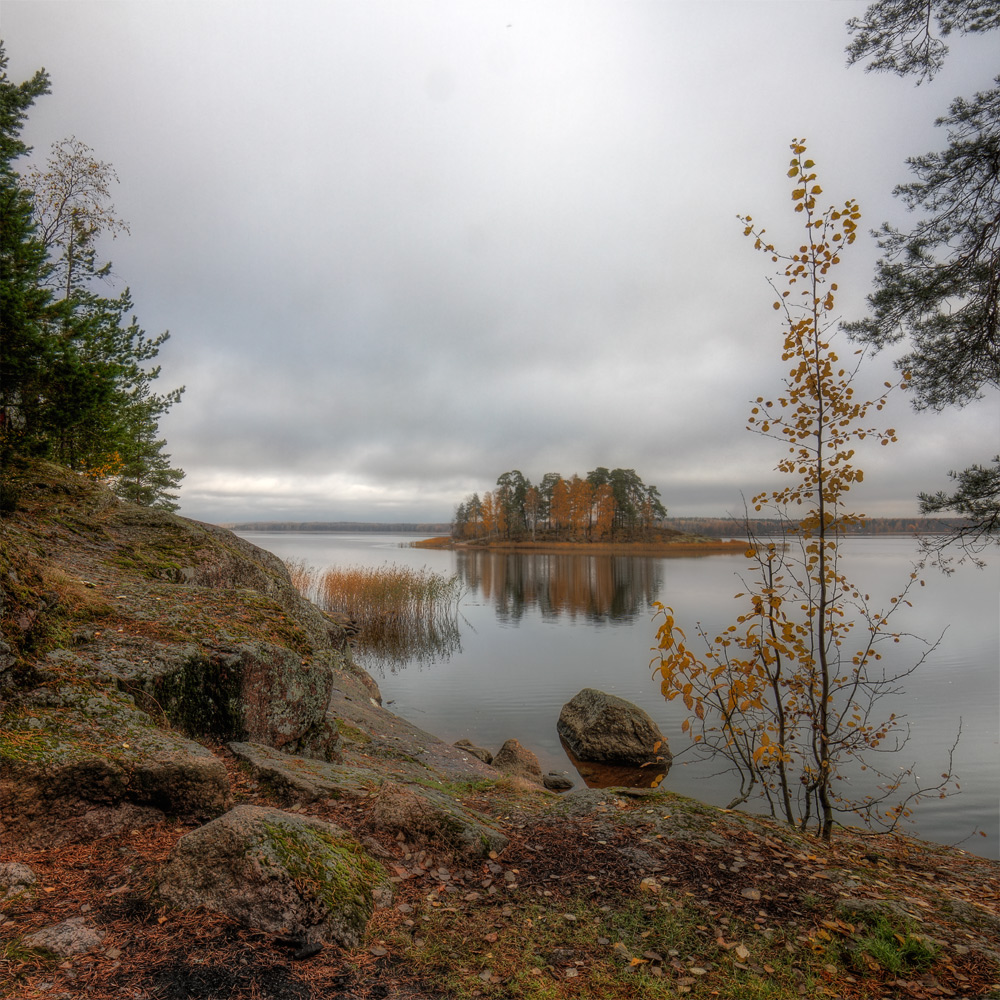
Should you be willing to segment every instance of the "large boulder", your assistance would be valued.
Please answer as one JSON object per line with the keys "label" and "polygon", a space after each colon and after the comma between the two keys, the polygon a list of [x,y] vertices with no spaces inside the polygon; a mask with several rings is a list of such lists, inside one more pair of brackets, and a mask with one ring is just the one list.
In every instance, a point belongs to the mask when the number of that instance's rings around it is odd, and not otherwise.
{"label": "large boulder", "polygon": [[264,807],[240,806],[181,838],[161,872],[159,891],[164,899],[182,908],[202,907],[231,917],[246,926],[316,944],[333,942],[350,948],[360,944],[378,896],[388,896],[389,885],[385,870],[339,829],[318,819]]}
{"label": "large boulder", "polygon": [[654,763],[669,766],[672,760],[666,741],[655,723],[646,712],[624,699],[587,687],[562,707],[556,729],[575,757],[582,761],[633,767],[640,767]]}

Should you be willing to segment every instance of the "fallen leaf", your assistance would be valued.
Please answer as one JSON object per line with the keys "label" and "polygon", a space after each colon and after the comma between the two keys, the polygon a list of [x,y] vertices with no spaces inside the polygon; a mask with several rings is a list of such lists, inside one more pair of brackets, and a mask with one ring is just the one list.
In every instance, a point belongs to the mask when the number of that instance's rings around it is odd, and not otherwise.
{"label": "fallen leaf", "polygon": [[735,953],[739,960],[745,962],[750,956],[750,951],[742,944],[738,944],[735,950]]}

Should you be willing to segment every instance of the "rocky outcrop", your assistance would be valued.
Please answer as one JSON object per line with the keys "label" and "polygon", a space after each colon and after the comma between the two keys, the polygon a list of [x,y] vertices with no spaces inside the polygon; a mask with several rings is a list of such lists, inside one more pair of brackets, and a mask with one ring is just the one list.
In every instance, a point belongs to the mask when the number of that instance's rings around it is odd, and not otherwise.
{"label": "rocky outcrop", "polygon": [[20,712],[6,721],[7,737],[11,744],[0,773],[0,832],[27,845],[44,846],[92,839],[129,825],[140,825],[170,815],[194,819],[215,817],[228,806],[229,780],[223,763],[206,748],[176,732],[157,728],[147,714],[138,710],[127,696],[66,684],[55,690],[40,689],[21,703]]}
{"label": "rocky outcrop", "polygon": [[669,767],[672,758],[665,739],[649,715],[637,706],[621,698],[587,687],[562,707],[557,726],[557,731],[575,757],[582,761],[630,767],[640,767],[654,763]]}
{"label": "rocky outcrop", "polygon": [[318,943],[334,942],[350,948],[360,943],[379,894],[388,902],[388,879],[382,867],[370,859],[355,841],[321,820],[262,807],[240,806],[181,838],[160,874],[159,892],[162,898],[183,909],[203,907],[230,917],[246,926]]}
{"label": "rocky outcrop", "polygon": [[375,771],[355,766],[347,767],[292,755],[258,744],[233,742],[228,745],[229,749],[268,793],[272,799],[284,805],[303,805],[326,799],[363,798],[368,796],[368,789],[376,783],[379,776]]}

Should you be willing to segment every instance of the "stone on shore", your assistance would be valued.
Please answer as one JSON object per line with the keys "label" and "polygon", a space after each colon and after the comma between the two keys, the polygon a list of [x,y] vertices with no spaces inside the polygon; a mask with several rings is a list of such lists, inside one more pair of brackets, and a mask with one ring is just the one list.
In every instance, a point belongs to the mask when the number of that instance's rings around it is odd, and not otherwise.
{"label": "stone on shore", "polygon": [[666,741],[655,723],[645,711],[626,700],[594,689],[585,688],[563,706],[557,725],[557,731],[574,755],[582,761],[633,767],[638,767],[655,762],[669,766],[672,760]]}
{"label": "stone on shore", "polygon": [[524,778],[540,782],[542,777],[541,768],[536,754],[526,748],[516,739],[507,740],[494,757],[492,766],[498,770],[511,776]]}
{"label": "stone on shore", "polygon": [[384,894],[389,885],[386,873],[357,843],[338,828],[317,819],[265,807],[239,806],[181,838],[160,874],[159,893],[164,899],[183,909],[202,907],[229,916],[245,926],[318,944],[332,942],[353,948],[362,941],[366,925],[374,910],[376,896]]}

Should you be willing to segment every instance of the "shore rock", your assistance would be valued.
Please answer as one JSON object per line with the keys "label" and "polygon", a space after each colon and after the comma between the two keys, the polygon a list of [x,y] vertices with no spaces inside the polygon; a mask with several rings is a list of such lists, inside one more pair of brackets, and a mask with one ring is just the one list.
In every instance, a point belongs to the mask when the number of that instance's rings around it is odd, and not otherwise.
{"label": "shore rock", "polygon": [[512,738],[505,742],[493,759],[492,766],[503,773],[536,781],[541,781],[542,775],[541,768],[536,754],[522,745],[518,740]]}
{"label": "shore rock", "polygon": [[490,751],[474,744],[467,738],[463,738],[454,742],[453,746],[466,751],[481,760],[488,765],[493,764],[494,757]]}
{"label": "shore rock", "polygon": [[234,918],[245,926],[317,943],[334,942],[350,948],[359,945],[375,906],[375,894],[384,892],[389,885],[385,870],[339,829],[320,820],[264,807],[240,806],[181,838],[161,871],[159,895],[180,908],[202,907]]}
{"label": "shore rock", "polygon": [[665,739],[649,715],[637,706],[621,698],[587,687],[562,707],[556,730],[578,760],[622,766],[638,767],[662,758],[661,763],[669,767],[672,758]]}
{"label": "shore rock", "polygon": [[542,782],[545,787],[552,791],[567,791],[573,788],[575,783],[564,774],[556,772],[549,772],[542,777]]}

